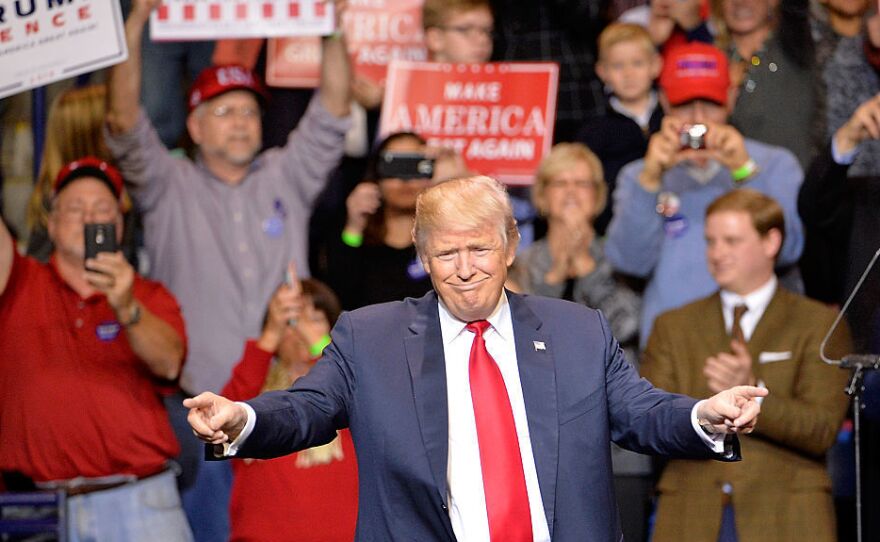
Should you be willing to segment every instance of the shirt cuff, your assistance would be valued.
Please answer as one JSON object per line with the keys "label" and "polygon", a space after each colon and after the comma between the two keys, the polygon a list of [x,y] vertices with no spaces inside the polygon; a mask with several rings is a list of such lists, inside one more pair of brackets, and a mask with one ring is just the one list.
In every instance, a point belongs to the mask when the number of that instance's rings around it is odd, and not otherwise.
{"label": "shirt cuff", "polygon": [[725,435],[721,433],[707,434],[700,425],[697,413],[699,407],[706,400],[701,400],[696,403],[692,409],[691,414],[691,420],[692,426],[697,434],[712,451],[718,454],[725,454]]}
{"label": "shirt cuff", "polygon": [[857,147],[846,153],[841,153],[838,149],[836,140],[833,136],[831,139],[831,148],[833,161],[839,165],[849,165],[853,164],[858,153],[859,148]]}
{"label": "shirt cuff", "polygon": [[243,430],[233,442],[229,443],[230,442],[223,443],[223,457],[235,457],[241,447],[252,432],[255,425],[256,417],[256,413],[250,405],[244,402],[236,402],[236,404],[240,405],[245,409],[247,416],[246,424]]}

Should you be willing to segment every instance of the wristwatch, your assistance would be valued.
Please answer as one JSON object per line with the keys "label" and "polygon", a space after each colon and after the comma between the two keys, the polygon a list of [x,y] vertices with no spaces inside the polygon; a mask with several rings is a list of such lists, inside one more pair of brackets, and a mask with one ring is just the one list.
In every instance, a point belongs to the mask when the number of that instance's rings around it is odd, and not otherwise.
{"label": "wristwatch", "polygon": [[127,322],[119,322],[126,328],[136,324],[139,322],[142,316],[142,310],[140,304],[135,301],[134,300],[128,310],[129,316]]}

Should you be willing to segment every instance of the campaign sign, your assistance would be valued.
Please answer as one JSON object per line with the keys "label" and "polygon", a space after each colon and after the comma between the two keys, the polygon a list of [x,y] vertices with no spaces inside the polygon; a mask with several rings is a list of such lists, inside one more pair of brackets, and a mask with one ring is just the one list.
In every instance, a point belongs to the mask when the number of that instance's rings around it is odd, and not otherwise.
{"label": "campaign sign", "polygon": [[233,38],[252,38],[286,36],[317,36],[331,34],[334,29],[333,1],[327,0],[164,0],[151,15],[150,24],[151,39],[159,41],[166,40],[209,40]]}
{"label": "campaign sign", "polygon": [[[382,83],[385,79],[389,62],[394,59],[420,61],[426,60],[427,54],[424,44],[421,13],[423,0],[350,0],[348,8],[344,14],[342,24],[355,73],[377,83]],[[267,52],[267,67],[266,80],[269,85],[283,87],[316,87],[320,80],[320,43],[318,39],[307,37],[275,38],[269,42]]]}
{"label": "campaign sign", "polygon": [[457,64],[396,61],[389,66],[380,125],[381,136],[400,131],[412,131],[424,137],[430,145],[452,147],[462,155],[469,169],[482,174],[489,175],[509,184],[531,184],[538,164],[551,147],[557,95],[558,67],[555,63],[513,63]]}
{"label": "campaign sign", "polygon": [[127,57],[121,9],[118,0],[0,0],[0,98],[81,74],[94,71],[124,61]]}

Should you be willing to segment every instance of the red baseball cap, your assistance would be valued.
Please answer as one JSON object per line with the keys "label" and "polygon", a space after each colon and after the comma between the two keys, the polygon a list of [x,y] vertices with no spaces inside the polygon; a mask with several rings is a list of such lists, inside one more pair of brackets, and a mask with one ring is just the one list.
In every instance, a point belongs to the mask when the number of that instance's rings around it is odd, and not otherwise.
{"label": "red baseball cap", "polygon": [[123,180],[119,171],[107,162],[92,156],[86,156],[73,161],[65,165],[59,172],[53,184],[53,197],[73,181],[85,177],[92,177],[104,182],[116,198],[120,199],[123,193]]}
{"label": "red baseball cap", "polygon": [[676,106],[697,99],[709,100],[722,105],[727,105],[730,77],[727,58],[720,50],[713,46],[698,42],[692,42],[674,48],[665,55],[664,64],[659,81],[660,88],[664,91],[670,104]]}
{"label": "red baseball cap", "polygon": [[190,112],[202,103],[223,93],[234,90],[248,90],[254,93],[261,102],[265,102],[268,98],[268,94],[256,74],[246,67],[239,65],[220,65],[206,68],[197,77],[190,90],[188,104]]}

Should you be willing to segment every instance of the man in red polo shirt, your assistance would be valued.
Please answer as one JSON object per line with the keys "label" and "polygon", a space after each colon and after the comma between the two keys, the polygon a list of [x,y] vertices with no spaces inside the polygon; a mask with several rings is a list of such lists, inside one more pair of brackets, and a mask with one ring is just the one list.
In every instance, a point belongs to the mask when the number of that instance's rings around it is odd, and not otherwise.
{"label": "man in red polo shirt", "polygon": [[0,224],[0,469],[6,475],[14,473],[30,479],[39,487],[67,489],[69,540],[191,540],[190,530],[182,511],[173,473],[166,464],[179,451],[159,395],[178,378],[185,352],[184,322],[177,302],[162,285],[140,278],[119,251],[85,260],[85,223],[114,223],[120,239],[122,178],[113,167],[95,158],[83,158],[64,167],[56,181],[47,231],[55,247],[48,265],[18,255],[8,229]]}

